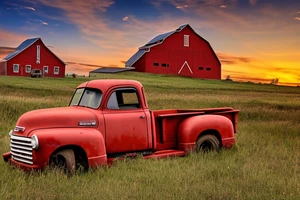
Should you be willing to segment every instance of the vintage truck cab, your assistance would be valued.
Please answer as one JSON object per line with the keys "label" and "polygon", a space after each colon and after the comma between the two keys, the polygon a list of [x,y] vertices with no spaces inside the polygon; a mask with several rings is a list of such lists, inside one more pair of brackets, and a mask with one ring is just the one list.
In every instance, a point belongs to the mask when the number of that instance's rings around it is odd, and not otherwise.
{"label": "vintage truck cab", "polygon": [[112,163],[116,157],[141,155],[146,158],[159,158],[173,156],[183,156],[191,151],[210,150],[218,150],[222,148],[231,148],[235,143],[234,135],[237,131],[238,111],[231,108],[219,108],[184,110],[171,109],[151,111],[148,107],[144,89],[140,82],[131,80],[106,79],[108,80],[93,80],[80,84],[75,91],[68,107],[53,108],[30,111],[22,115],[17,122],[15,127],[10,132],[10,151],[3,154],[4,160],[25,170],[44,169],[47,165],[63,167],[68,170],[75,170],[80,168],[87,169]]}

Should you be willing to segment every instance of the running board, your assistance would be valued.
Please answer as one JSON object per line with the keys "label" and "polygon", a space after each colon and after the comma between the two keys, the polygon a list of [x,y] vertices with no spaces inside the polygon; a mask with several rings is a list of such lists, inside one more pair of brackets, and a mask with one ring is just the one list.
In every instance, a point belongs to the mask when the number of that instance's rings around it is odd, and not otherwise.
{"label": "running board", "polygon": [[163,150],[154,152],[151,154],[143,157],[147,159],[150,158],[162,158],[171,157],[184,156],[188,153],[187,152],[178,150],[174,150],[170,149],[172,150]]}
{"label": "running board", "polygon": [[[161,158],[174,157],[184,156],[188,153],[184,151],[169,149],[171,150],[162,150],[154,152],[151,154],[149,154],[143,155],[143,158],[148,159],[154,158],[159,159]],[[127,158],[136,158],[138,154],[134,153],[133,153],[124,154],[124,155],[120,157],[111,157],[107,158],[107,162],[109,166],[110,165],[113,164],[114,160],[119,159],[117,160],[121,160]]]}

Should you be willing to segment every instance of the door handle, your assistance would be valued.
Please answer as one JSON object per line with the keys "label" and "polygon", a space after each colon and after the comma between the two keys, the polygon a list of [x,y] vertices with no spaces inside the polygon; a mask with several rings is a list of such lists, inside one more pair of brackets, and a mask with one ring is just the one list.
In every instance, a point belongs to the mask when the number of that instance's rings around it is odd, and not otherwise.
{"label": "door handle", "polygon": [[142,116],[139,117],[142,119],[144,119],[146,117],[142,115]]}

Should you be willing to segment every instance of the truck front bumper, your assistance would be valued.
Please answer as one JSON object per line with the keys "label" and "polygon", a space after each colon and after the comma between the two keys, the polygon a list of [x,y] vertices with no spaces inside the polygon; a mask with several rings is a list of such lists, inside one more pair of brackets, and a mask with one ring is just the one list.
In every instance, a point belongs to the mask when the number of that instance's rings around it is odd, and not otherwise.
{"label": "truck front bumper", "polygon": [[25,171],[26,172],[28,172],[33,170],[37,170],[41,169],[41,167],[37,165],[31,165],[19,162],[16,161],[12,159],[11,154],[11,152],[7,152],[2,155],[5,162],[8,162],[13,166],[17,168],[19,168]]}

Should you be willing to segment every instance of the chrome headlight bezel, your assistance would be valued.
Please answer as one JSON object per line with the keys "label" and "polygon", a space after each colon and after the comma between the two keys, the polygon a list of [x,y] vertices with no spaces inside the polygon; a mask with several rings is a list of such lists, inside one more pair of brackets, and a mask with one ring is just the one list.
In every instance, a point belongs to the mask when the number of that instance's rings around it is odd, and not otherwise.
{"label": "chrome headlight bezel", "polygon": [[31,138],[31,144],[33,149],[36,150],[39,148],[39,144],[38,137],[35,135],[34,134]]}
{"label": "chrome headlight bezel", "polygon": [[13,130],[10,130],[9,135],[10,138],[13,134]]}

